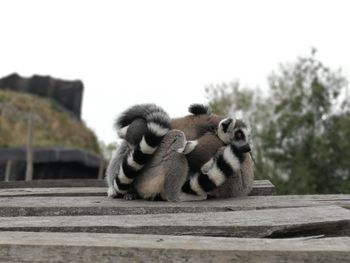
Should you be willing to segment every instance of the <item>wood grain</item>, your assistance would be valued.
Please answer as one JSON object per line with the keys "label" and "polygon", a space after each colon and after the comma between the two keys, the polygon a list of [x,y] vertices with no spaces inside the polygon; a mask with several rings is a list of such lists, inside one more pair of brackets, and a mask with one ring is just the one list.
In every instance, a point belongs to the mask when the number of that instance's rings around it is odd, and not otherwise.
{"label": "wood grain", "polygon": [[[0,197],[21,196],[106,196],[106,187],[91,186],[57,187],[23,187],[22,186],[26,184],[20,183],[19,184],[21,187],[18,188],[8,187],[10,188],[1,188],[1,183],[4,187],[4,182],[0,182]],[[254,183],[253,189],[250,195],[252,196],[259,195],[271,195],[275,194],[275,187],[270,181],[266,180],[256,180]],[[55,186],[62,182],[62,185],[68,185],[70,181],[64,180],[56,180],[61,182],[53,182]],[[100,181],[94,179],[92,185],[96,185],[100,184]],[[73,180],[73,184],[77,185],[77,180]],[[14,182],[10,182],[14,187]],[[29,183],[31,186],[32,182]]]}
{"label": "wood grain", "polygon": [[95,215],[117,215],[140,214],[179,213],[190,213],[213,212],[233,211],[261,209],[272,209],[315,206],[313,207],[335,205],[350,209],[350,195],[309,195],[295,196],[291,195],[289,196],[254,196],[196,202],[185,202],[181,203],[171,202],[156,202],[140,200],[128,201],[120,199],[110,199],[106,197],[98,196],[83,196],[61,197],[50,196],[44,197],[0,197],[0,216],[40,216]]}
{"label": "wood grain", "polygon": [[1,262],[273,262],[349,262],[350,254],[350,237],[325,238],[264,239],[185,236],[150,235],[83,233],[44,233],[22,232],[2,232],[0,239],[0,254]]}
{"label": "wood grain", "polygon": [[86,232],[152,234],[175,235],[223,236],[240,237],[271,237],[309,235],[348,235],[350,230],[350,211],[336,206],[319,207],[288,208],[244,211],[224,212],[189,213],[167,214],[132,215],[110,216],[61,216],[39,217],[2,217],[0,221],[0,231],[27,231],[50,232]]}
{"label": "wood grain", "polygon": [[[3,196],[79,196],[86,195],[87,190],[90,195],[106,195],[107,188],[105,180],[83,179],[72,179],[70,180],[34,180],[29,182],[21,181],[14,181],[0,182],[0,197]],[[270,195],[275,194],[275,186],[268,180],[255,180],[252,191],[250,195]],[[89,186],[93,189],[86,190]]]}
{"label": "wood grain", "polygon": [[104,180],[90,179],[46,179],[44,180],[33,180],[28,182],[24,181],[16,181],[0,182],[0,188],[39,188],[46,187],[44,188],[51,187],[106,187],[106,183]]}

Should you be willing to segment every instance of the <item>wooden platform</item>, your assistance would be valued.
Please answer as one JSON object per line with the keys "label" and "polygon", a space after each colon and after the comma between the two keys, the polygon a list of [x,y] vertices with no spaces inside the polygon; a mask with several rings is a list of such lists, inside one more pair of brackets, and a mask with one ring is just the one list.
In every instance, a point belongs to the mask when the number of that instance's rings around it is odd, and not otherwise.
{"label": "wooden platform", "polygon": [[107,198],[101,181],[89,179],[90,187],[84,182],[71,182],[71,187],[67,187],[70,180],[57,181],[48,189],[48,182],[33,182],[29,185],[21,183],[16,187],[16,182],[8,182],[7,188],[0,182],[0,262],[350,262],[350,195],[315,195],[293,196],[274,196],[274,186],[269,181],[256,181],[253,196],[197,202],[173,203],[169,202],[131,201]]}
{"label": "wooden platform", "polygon": [[[80,180],[74,179],[76,180],[35,180],[27,182],[23,181],[16,181],[0,182],[0,196],[26,196],[30,195],[35,196],[84,196],[106,196],[106,183],[104,180],[88,179]],[[250,195],[271,195],[275,193],[275,187],[269,180],[255,180],[252,191]]]}

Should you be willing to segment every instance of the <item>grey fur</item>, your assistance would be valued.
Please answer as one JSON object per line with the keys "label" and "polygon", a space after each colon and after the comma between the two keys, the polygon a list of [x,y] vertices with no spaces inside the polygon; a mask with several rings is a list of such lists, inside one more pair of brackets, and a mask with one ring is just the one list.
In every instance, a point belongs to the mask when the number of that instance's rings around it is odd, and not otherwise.
{"label": "grey fur", "polygon": [[[183,185],[189,178],[188,167],[188,162],[185,155],[178,152],[187,142],[184,133],[178,130],[171,130],[166,135],[151,161],[144,168],[134,182],[134,186],[141,198],[153,200],[159,194],[165,201],[194,201],[206,199],[208,196],[201,196],[186,194],[181,191]],[[234,177],[230,177],[220,186],[208,194],[212,197],[217,198],[223,198],[248,195],[252,189],[254,177],[254,173],[250,154],[245,154],[245,161],[242,163],[241,168]],[[221,151],[225,148],[222,146]],[[215,162],[214,158],[211,162]]]}
{"label": "grey fur", "polygon": [[123,112],[117,120],[115,124],[118,131],[119,136],[127,142],[129,149],[130,147],[129,155],[123,155],[119,153],[118,158],[121,158],[119,166],[119,170],[114,173],[114,180],[108,179],[108,196],[114,197],[118,194],[128,194],[128,190],[132,188],[134,179],[149,159],[154,153],[161,142],[161,140],[170,128],[170,118],[166,112],[161,108],[153,104],[143,104],[141,105],[135,105]]}
{"label": "grey fur", "polygon": [[158,106],[154,104],[138,104],[140,105],[135,105],[129,108],[122,113],[117,119],[115,123],[115,128],[118,130],[132,123],[135,119],[139,119],[140,118],[148,121],[151,115],[153,118],[156,114],[158,116],[156,117],[161,117],[164,121],[170,123],[170,118],[168,114],[161,108]]}
{"label": "grey fur", "polygon": [[[182,193],[181,189],[185,181],[189,179],[189,160],[184,154],[188,142],[186,138],[187,133],[193,134],[192,130],[196,130],[195,122],[189,119],[193,126],[188,126],[184,123],[187,121],[186,117],[182,119],[184,126],[177,118],[177,124],[172,126],[174,130],[170,130],[164,137],[159,147],[150,162],[144,166],[132,184],[142,199],[153,199],[159,194],[164,200],[171,201],[184,201],[203,200],[208,196],[200,196]],[[120,118],[120,123],[119,128],[126,127],[125,125],[136,126],[125,132],[125,138],[129,143],[124,140],[117,153],[111,161],[107,170],[107,182],[109,186],[108,196],[115,196],[115,191],[111,194],[109,189],[113,189],[113,182],[123,160],[133,148],[138,137],[142,138],[143,131],[142,130],[145,125],[147,118],[153,109],[155,112],[155,116],[168,121],[168,115],[161,109],[153,104],[143,104],[134,106],[124,112]],[[228,178],[224,183],[208,194],[216,198],[246,195],[251,191],[254,177],[253,164],[249,154],[246,154],[246,158],[236,176]],[[205,153],[212,152],[206,159],[214,156],[217,148],[224,144],[216,142],[218,138],[216,134],[208,135],[209,141],[207,141],[198,148],[196,146],[193,153],[201,155]],[[208,124],[207,119],[218,123],[223,119],[218,116],[203,118],[201,114],[198,125]],[[178,126],[182,130],[182,127],[186,128],[186,136],[183,131],[177,130],[174,126]],[[215,139],[215,143],[210,143],[211,138]],[[127,117],[127,112],[132,113]],[[208,147],[214,148],[209,151]],[[142,121],[133,122],[138,119]],[[198,139],[194,137],[190,139]]]}
{"label": "grey fur", "polygon": [[109,163],[109,164],[106,170],[106,177],[105,177],[108,187],[108,197],[112,197],[116,196],[116,192],[113,186],[114,182],[114,180],[118,174],[120,169],[121,163],[122,165],[123,160],[131,150],[126,141],[124,139],[121,144],[118,147],[116,152]]}
{"label": "grey fur", "polygon": [[153,199],[156,195],[160,194],[163,199],[169,201],[179,201],[179,193],[181,192],[181,188],[187,178],[188,166],[186,158],[184,154],[178,152],[179,149],[183,148],[186,143],[186,139],[184,133],[178,130],[170,130],[163,139],[161,144],[151,161],[145,167],[145,168],[135,180],[134,185],[139,195],[145,199]]}
{"label": "grey fur", "polygon": [[[133,183],[133,186],[141,198],[153,200],[159,194],[165,201],[184,201],[201,200],[201,197],[183,194],[181,191],[181,187],[188,178],[188,163],[185,155],[178,150],[185,147],[187,143],[184,133],[178,130],[170,130],[164,137],[161,144],[155,153],[151,161],[147,164],[144,167]],[[109,163],[106,173],[106,180],[109,187],[108,192],[109,197],[116,197],[116,192],[113,186],[114,180],[124,159],[131,151],[130,145],[124,140],[118,148],[118,150]]]}
{"label": "grey fur", "polygon": [[254,180],[254,173],[251,156],[249,153],[245,155],[245,161],[241,164],[241,168],[234,177],[228,177],[224,184],[216,188],[216,189],[209,193],[209,196],[216,198],[223,198],[243,196],[247,196],[251,191],[253,186]]}
{"label": "grey fur", "polygon": [[128,142],[130,146],[135,146],[139,144],[141,140],[147,129],[147,124],[146,120],[140,118],[135,120],[129,125],[126,133],[124,139]]}

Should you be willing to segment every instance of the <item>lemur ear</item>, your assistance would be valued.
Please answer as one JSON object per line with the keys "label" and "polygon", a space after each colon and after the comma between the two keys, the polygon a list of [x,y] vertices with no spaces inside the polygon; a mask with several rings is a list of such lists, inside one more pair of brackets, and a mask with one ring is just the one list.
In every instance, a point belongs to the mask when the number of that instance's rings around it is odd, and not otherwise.
{"label": "lemur ear", "polygon": [[125,138],[125,137],[127,133],[127,129],[128,131],[129,126],[126,126],[122,128],[117,131],[118,136],[122,139]]}
{"label": "lemur ear", "polygon": [[198,141],[196,140],[192,141],[187,141],[185,146],[184,147],[177,150],[178,152],[186,155],[187,154],[188,154],[194,150],[198,143]]}

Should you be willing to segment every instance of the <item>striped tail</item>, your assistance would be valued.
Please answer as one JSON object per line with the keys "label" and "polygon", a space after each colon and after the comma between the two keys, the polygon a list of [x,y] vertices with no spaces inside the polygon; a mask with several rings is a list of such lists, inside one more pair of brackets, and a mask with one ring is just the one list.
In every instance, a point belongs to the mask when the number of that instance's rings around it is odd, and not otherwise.
{"label": "striped tail", "polygon": [[185,193],[200,196],[206,196],[208,192],[210,192],[221,185],[226,181],[226,178],[234,176],[240,168],[245,158],[244,152],[250,151],[250,147],[243,148],[239,148],[234,145],[227,145],[222,153],[215,160],[214,157],[207,163],[202,167],[209,166],[208,170],[204,172],[200,172],[196,173],[183,185],[182,190]]}
{"label": "striped tail", "polygon": [[124,158],[120,166],[118,171],[116,171],[114,183],[114,187],[117,193],[124,194],[127,192],[138,173],[152,157],[157,149],[159,147],[164,136],[170,129],[170,118],[164,110],[153,104],[144,104],[142,105],[136,105],[125,112],[119,120],[120,128],[122,129],[130,125],[135,120],[141,118],[146,121],[146,129],[140,140],[137,144]]}

